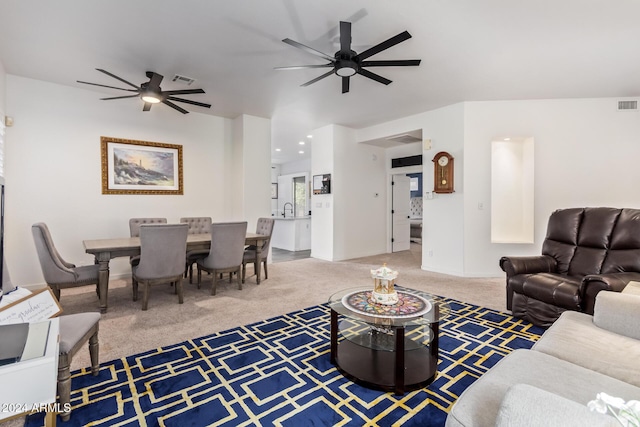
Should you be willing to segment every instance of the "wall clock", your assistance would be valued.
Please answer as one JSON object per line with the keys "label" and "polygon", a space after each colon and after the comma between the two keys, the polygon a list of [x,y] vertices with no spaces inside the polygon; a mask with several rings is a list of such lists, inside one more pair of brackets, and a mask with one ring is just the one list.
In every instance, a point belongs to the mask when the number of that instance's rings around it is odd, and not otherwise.
{"label": "wall clock", "polygon": [[450,193],[454,192],[454,158],[448,153],[443,151],[436,154],[433,159],[434,165],[434,193]]}

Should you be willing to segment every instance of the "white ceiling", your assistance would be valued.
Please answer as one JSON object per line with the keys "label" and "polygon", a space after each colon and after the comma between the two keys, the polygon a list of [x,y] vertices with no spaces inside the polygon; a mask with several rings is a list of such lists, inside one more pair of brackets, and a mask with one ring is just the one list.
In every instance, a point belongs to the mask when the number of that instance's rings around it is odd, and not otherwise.
{"label": "white ceiling", "polygon": [[[185,87],[169,81],[175,73],[197,79],[192,87],[203,88],[207,94],[184,97],[213,104],[210,110],[181,103],[187,110],[233,118],[242,113],[272,118],[273,148],[282,147],[282,152],[273,154],[277,163],[305,157],[297,153],[310,130],[331,123],[359,128],[463,101],[599,97],[631,97],[640,95],[640,1],[634,0],[265,0],[0,0],[0,59],[7,73],[96,91],[96,98],[127,93],[78,84],[76,79],[120,87],[120,82],[94,70],[100,67],[136,84],[147,81],[145,70],[164,74],[163,91]],[[394,81],[388,87],[358,75],[351,79],[351,92],[342,95],[340,78],[332,75],[306,88],[300,85],[324,73],[327,69],[276,71],[273,67],[306,64],[321,64],[325,61],[280,41],[287,37],[333,56],[338,49],[338,21],[352,21],[352,46],[358,53],[407,29],[414,37],[369,59],[422,59],[421,66],[377,68],[371,70]],[[106,102],[119,102],[134,114],[143,114],[141,100],[125,99]]]}

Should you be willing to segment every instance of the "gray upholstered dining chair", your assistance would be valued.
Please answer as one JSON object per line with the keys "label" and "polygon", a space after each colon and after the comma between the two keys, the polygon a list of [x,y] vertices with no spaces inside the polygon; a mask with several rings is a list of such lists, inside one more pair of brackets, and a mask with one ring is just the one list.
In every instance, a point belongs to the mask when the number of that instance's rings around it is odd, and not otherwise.
{"label": "gray upholstered dining chair", "polygon": [[203,270],[212,273],[213,281],[211,290],[211,294],[215,296],[218,276],[226,272],[230,273],[230,280],[235,272],[237,275],[239,289],[242,289],[240,274],[244,249],[244,245],[246,236],[247,222],[243,222],[213,223],[210,228],[211,240],[209,255],[204,258],[197,260],[198,276],[197,284],[199,288],[201,281],[201,274]]}
{"label": "gray upholstered dining chair", "polygon": [[150,289],[150,285],[170,282],[175,285],[175,291],[178,295],[180,304],[183,304],[183,293],[182,280],[186,250],[186,245],[188,230],[188,224],[146,224],[140,226],[140,235],[141,251],[139,264],[132,267],[133,279],[133,300],[138,301],[138,284],[143,284],[143,293],[142,310],[147,310]]}
{"label": "gray upholstered dining chair", "polygon": [[[98,338],[100,313],[96,312],[86,312],[60,316],[60,336],[59,349],[58,376],[57,380],[58,386],[59,404],[63,405],[70,402],[71,382],[70,368],[73,357],[84,344],[88,342],[91,365],[91,372],[93,376],[97,376],[99,371],[99,345]],[[69,421],[70,411],[61,414],[62,421]]]}
{"label": "gray upholstered dining chair", "polygon": [[[131,218],[129,221],[130,237],[140,237],[140,226],[144,224],[167,224],[167,218]],[[130,264],[132,267],[138,264],[140,256],[139,255],[135,256],[130,256]]]}
{"label": "gray upholstered dining chair", "polygon": [[257,272],[262,263],[264,267],[264,278],[268,279],[267,261],[270,245],[270,239],[272,234],[275,221],[273,218],[259,218],[256,227],[256,234],[268,236],[270,237],[262,243],[261,250],[261,256],[259,262],[256,264],[256,246],[251,246],[247,247],[244,252],[242,264],[242,283],[245,283],[246,269],[247,263],[253,263],[254,267],[254,272]]}
{"label": "gray upholstered dining chair", "polygon": [[[98,338],[100,313],[94,312],[60,315],[59,320],[60,329],[57,385],[60,407],[70,402],[71,381],[70,368],[73,357],[84,344],[88,342],[91,364],[91,371],[94,376],[98,375],[99,369],[99,345]],[[5,260],[3,258],[3,292],[8,293],[16,289],[11,280]],[[70,419],[71,411],[60,413],[63,422]]]}
{"label": "gray upholstered dining chair", "polygon": [[140,226],[144,224],[167,224],[167,218],[132,218],[129,220],[130,236],[133,237],[140,237]]}
{"label": "gray upholstered dining chair", "polygon": [[[189,234],[208,234],[210,231],[210,227],[212,223],[212,217],[184,217],[180,219],[180,223],[186,223],[189,227]],[[199,258],[204,258],[208,254],[208,250],[192,250],[187,252],[186,257],[184,276],[186,278],[188,273],[189,281],[192,284],[193,270],[193,266]]]}
{"label": "gray upholstered dining chair", "polygon": [[96,285],[96,291],[99,296],[98,280],[99,272],[98,274],[99,266],[95,264],[83,266],[77,266],[64,260],[57,251],[54,245],[47,225],[43,223],[37,223],[32,226],[32,232],[38,256],[45,281],[52,290],[57,299],[60,300],[61,294],[61,289],[89,285]]}

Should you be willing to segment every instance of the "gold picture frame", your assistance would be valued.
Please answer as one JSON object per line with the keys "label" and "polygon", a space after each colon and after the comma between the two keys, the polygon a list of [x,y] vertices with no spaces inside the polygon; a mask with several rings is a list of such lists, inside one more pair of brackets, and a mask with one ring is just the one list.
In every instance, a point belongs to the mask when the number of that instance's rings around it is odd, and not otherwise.
{"label": "gold picture frame", "polygon": [[182,146],[180,145],[107,137],[101,136],[102,194],[113,194],[162,195],[183,195],[183,175]]}

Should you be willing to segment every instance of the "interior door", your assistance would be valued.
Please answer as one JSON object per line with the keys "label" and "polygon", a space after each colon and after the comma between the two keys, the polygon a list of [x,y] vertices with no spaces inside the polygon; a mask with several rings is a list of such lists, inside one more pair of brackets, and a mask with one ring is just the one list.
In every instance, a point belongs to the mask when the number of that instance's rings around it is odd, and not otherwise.
{"label": "interior door", "polygon": [[410,178],[405,175],[393,175],[392,180],[392,252],[410,250]]}

